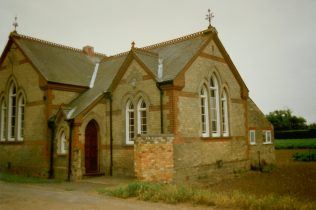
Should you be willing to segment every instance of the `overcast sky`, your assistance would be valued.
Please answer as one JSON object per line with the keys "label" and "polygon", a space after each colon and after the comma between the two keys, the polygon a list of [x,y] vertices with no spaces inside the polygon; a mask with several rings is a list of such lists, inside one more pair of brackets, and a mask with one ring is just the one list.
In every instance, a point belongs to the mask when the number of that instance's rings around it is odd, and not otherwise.
{"label": "overcast sky", "polygon": [[81,48],[86,45],[94,46],[95,50],[110,55],[129,50],[132,41],[136,41],[136,48],[172,39],[206,29],[209,23],[204,19],[209,7],[214,13],[215,17],[211,23],[218,31],[218,35],[249,89],[251,97],[266,115],[273,110],[289,108],[295,115],[302,116],[310,123],[316,121],[316,0],[158,0],[26,0],[0,0],[0,49],[2,53],[9,35],[13,28],[12,24],[15,16],[18,16],[18,33],[74,47]]}

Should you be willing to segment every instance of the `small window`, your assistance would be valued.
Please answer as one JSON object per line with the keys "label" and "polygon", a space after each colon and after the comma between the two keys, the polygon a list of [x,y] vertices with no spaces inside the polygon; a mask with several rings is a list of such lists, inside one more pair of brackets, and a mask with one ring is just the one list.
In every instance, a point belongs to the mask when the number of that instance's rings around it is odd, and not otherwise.
{"label": "small window", "polygon": [[7,125],[6,121],[7,117],[6,118],[7,109],[6,104],[4,98],[4,96],[0,102],[1,103],[0,106],[1,110],[0,108],[0,141],[5,141],[6,139],[6,125]]}
{"label": "small window", "polygon": [[9,140],[14,141],[16,137],[16,129],[17,105],[17,92],[16,85],[13,83],[12,83],[9,90],[9,109],[8,126],[8,132]]}
{"label": "small window", "polygon": [[250,130],[249,133],[250,144],[253,145],[257,144],[256,143],[256,131],[254,130]]}
{"label": "small window", "polygon": [[267,144],[271,144],[272,142],[271,131],[270,130],[266,130],[265,132],[264,130],[264,142],[262,143]]}
{"label": "small window", "polygon": [[18,139],[19,141],[23,141],[24,137],[24,121],[25,105],[25,99],[23,94],[21,94],[19,95],[18,104]]}
{"label": "small window", "polygon": [[202,133],[202,137],[208,137],[209,135],[209,125],[208,102],[207,91],[205,86],[204,85],[200,92],[201,106],[201,115]]}
{"label": "small window", "polygon": [[228,111],[228,100],[226,91],[224,90],[221,100],[222,110],[222,128],[223,136],[225,137],[229,136],[229,128]]}
{"label": "small window", "polygon": [[134,143],[135,131],[135,113],[134,106],[131,100],[129,100],[126,105],[126,120],[126,144],[132,144]]}
{"label": "small window", "polygon": [[138,104],[138,133],[141,134],[147,134],[147,106],[144,100],[142,99],[141,98]]}
{"label": "small window", "polygon": [[211,127],[212,136],[215,137],[219,137],[220,135],[220,125],[219,98],[219,87],[218,82],[215,76],[214,75],[211,77],[210,84],[210,101]]}
{"label": "small window", "polygon": [[68,149],[67,141],[66,136],[66,135],[65,131],[61,131],[60,136],[59,134],[58,145],[58,153],[61,154],[66,154]]}

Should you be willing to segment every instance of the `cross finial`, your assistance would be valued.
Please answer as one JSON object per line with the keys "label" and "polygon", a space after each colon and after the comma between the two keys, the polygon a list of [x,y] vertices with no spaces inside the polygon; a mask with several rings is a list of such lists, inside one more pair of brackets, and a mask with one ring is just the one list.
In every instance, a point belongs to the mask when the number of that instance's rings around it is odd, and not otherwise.
{"label": "cross finial", "polygon": [[16,29],[18,26],[17,20],[17,16],[15,16],[14,21],[12,25],[14,26],[14,32],[16,32]]}
{"label": "cross finial", "polygon": [[205,19],[209,21],[209,28],[211,25],[211,21],[213,17],[214,19],[213,11],[212,13],[210,9],[208,9],[208,14],[207,14]]}
{"label": "cross finial", "polygon": [[133,46],[131,46],[133,50],[135,46],[135,42],[134,41],[130,44]]}

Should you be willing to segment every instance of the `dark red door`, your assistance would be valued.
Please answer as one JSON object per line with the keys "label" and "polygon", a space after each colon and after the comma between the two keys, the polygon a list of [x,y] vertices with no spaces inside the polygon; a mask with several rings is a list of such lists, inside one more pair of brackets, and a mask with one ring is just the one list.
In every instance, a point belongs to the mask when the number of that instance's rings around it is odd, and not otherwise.
{"label": "dark red door", "polygon": [[94,173],[98,172],[98,136],[97,125],[95,121],[93,120],[91,120],[88,124],[85,131],[85,165],[86,173]]}

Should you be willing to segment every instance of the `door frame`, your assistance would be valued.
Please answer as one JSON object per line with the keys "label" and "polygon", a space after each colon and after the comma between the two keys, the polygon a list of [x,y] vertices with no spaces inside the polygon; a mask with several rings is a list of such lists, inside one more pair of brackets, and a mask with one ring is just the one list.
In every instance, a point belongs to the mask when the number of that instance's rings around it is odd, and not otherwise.
{"label": "door frame", "polygon": [[100,173],[100,159],[99,161],[100,155],[100,129],[99,124],[96,120],[92,118],[87,121],[87,123],[84,128],[84,162],[83,160],[84,168],[84,174],[88,174],[87,172],[86,165],[86,148],[85,150],[86,142],[86,130],[88,126],[91,122],[94,123],[95,126],[97,131],[97,136],[96,134],[97,140],[97,152],[96,165],[97,169],[96,173]]}

